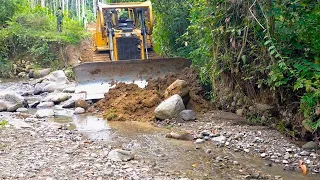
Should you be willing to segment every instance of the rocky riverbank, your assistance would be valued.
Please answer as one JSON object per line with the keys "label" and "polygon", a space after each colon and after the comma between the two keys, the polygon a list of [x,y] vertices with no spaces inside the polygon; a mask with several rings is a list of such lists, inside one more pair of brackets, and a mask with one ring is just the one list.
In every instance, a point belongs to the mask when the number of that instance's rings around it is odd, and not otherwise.
{"label": "rocky riverbank", "polygon": [[[17,103],[19,107],[12,112],[0,112],[0,175],[1,179],[108,179],[319,179],[319,154],[314,149],[314,144],[310,144],[303,147],[295,144],[276,131],[262,126],[249,126],[241,117],[231,113],[216,111],[195,114],[193,111],[185,110],[178,115],[184,119],[163,120],[155,123],[159,128],[151,127],[148,123],[136,124],[132,122],[107,122],[100,118],[95,118],[88,113],[84,115],[77,115],[85,112],[90,103],[73,98],[74,84],[68,80],[62,71],[56,71],[42,78],[35,80],[26,80],[14,82],[4,82],[0,84],[1,98],[8,111],[8,104]],[[299,160],[304,161],[308,171],[305,176],[298,167]],[[180,140],[171,139],[167,137],[173,137]]]}

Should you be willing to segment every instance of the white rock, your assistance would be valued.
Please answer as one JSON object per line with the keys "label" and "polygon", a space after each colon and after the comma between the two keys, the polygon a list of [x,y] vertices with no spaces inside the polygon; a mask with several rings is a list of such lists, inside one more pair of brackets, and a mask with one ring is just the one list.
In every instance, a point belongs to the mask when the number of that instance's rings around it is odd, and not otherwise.
{"label": "white rock", "polygon": [[266,157],[266,153],[264,153],[260,154],[261,157],[264,158]]}
{"label": "white rock", "polygon": [[178,95],[176,95],[178,94],[174,95],[162,102],[155,110],[155,114],[156,118],[163,120],[178,117],[180,112],[184,110],[185,108],[182,98]]}
{"label": "white rock", "polygon": [[50,117],[54,116],[54,110],[52,109],[40,109],[42,110],[38,110],[35,115],[37,116],[35,117],[42,118],[46,117]]}
{"label": "white rock", "polygon": [[44,77],[43,79],[51,82],[55,82],[59,84],[69,84],[69,81],[65,74],[62,70],[57,70],[59,71],[55,71]]}
{"label": "white rock", "polygon": [[15,111],[18,112],[25,112],[29,110],[26,108],[19,108]]}
{"label": "white rock", "polygon": [[111,151],[110,151],[108,155],[108,159],[110,159],[112,161],[128,161],[133,159],[133,155],[132,152],[123,150],[121,149],[115,149]]}
{"label": "white rock", "polygon": [[212,141],[215,143],[220,144],[224,144],[225,143],[227,138],[224,136],[220,136],[212,138]]}
{"label": "white rock", "polygon": [[193,143],[197,144],[201,144],[205,142],[205,140],[203,139],[198,139]]}
{"label": "white rock", "polygon": [[74,114],[81,114],[85,113],[85,109],[80,107],[77,107],[74,112]]}

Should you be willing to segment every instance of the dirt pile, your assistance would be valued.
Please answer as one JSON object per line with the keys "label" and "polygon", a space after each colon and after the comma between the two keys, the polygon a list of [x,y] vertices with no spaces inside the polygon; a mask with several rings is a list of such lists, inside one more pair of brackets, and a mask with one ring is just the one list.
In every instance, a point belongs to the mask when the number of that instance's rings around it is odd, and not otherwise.
{"label": "dirt pile", "polygon": [[89,110],[90,112],[97,110],[102,113],[107,120],[114,120],[123,121],[127,120],[132,121],[148,121],[153,119],[153,113],[157,105],[161,102],[161,95],[154,90],[141,89],[135,84],[129,84],[119,83],[116,87],[112,89],[107,93],[105,94],[105,98],[101,100],[92,106]]}
{"label": "dirt pile", "polygon": [[162,78],[155,79],[151,80],[148,81],[148,84],[146,88],[148,90],[154,90],[158,92],[159,94],[163,95],[167,87],[169,87],[172,83],[178,79],[186,81],[190,90],[189,95],[190,95],[190,99],[188,103],[186,108],[188,109],[192,109],[197,112],[202,112],[207,111],[211,108],[209,102],[206,100],[204,98],[205,91],[201,84],[199,76],[199,73],[193,68],[185,68],[185,69],[178,73],[171,73]]}
{"label": "dirt pile", "polygon": [[121,83],[104,95],[106,97],[92,106],[88,111],[93,112],[97,110],[104,115],[105,118],[109,120],[116,120],[123,121],[127,120],[132,121],[148,121],[153,119],[154,115],[154,110],[160,103],[164,98],[164,93],[167,87],[171,85],[175,80],[179,79],[184,80],[187,82],[190,89],[190,99],[187,105],[187,109],[192,109],[198,112],[205,111],[211,108],[209,104],[202,96],[205,92],[201,85],[199,80],[198,73],[195,69],[187,68],[179,73],[172,73],[162,78],[147,81],[149,82],[146,88],[144,89],[139,88],[136,84],[127,84]]}

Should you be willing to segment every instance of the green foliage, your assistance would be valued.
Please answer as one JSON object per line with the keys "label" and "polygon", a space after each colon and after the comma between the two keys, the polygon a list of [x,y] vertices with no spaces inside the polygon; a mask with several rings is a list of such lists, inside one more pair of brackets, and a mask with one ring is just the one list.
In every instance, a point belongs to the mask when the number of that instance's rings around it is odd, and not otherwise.
{"label": "green foliage", "polygon": [[118,116],[115,114],[115,110],[113,109],[109,109],[107,113],[106,113],[104,117],[108,120],[110,120],[110,121],[116,118]]}
{"label": "green foliage", "polygon": [[0,119],[0,129],[1,129],[5,128],[8,123],[6,120],[2,119]]}
{"label": "green foliage", "polygon": [[56,19],[48,9],[40,7],[36,7],[31,10],[28,6],[24,6],[12,16],[11,21],[7,21],[6,27],[0,29],[0,70],[3,70],[1,76],[5,76],[10,69],[10,63],[6,60],[18,55],[29,55],[36,66],[45,67],[58,68],[59,64],[57,52],[59,52],[62,48],[68,44],[76,44],[80,42],[80,40],[87,36],[80,23],[80,22],[65,18],[63,21],[63,32],[61,33],[57,32]]}
{"label": "green foliage", "polygon": [[[320,120],[315,114],[316,105],[320,105],[320,65],[320,4],[314,1],[304,0],[294,1],[290,0],[278,1],[261,1],[247,0],[243,1],[207,0],[155,1],[154,5],[156,18],[156,24],[154,35],[157,51],[161,51],[164,55],[183,56],[192,59],[193,65],[199,68],[201,81],[207,85],[211,85],[214,93],[216,81],[221,80],[222,75],[230,78],[246,92],[246,83],[254,86],[249,90],[258,91],[268,88],[276,94],[281,93],[277,101],[282,106],[289,102],[300,101],[300,110],[315,132],[319,128]],[[256,120],[258,118],[252,117],[248,119]],[[177,23],[181,29],[177,28]]]}

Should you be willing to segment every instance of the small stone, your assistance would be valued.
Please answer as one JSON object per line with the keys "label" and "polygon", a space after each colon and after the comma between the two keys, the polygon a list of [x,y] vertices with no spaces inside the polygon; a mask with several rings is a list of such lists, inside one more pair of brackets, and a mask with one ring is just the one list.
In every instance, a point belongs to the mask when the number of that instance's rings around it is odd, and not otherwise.
{"label": "small stone", "polygon": [[287,164],[290,163],[286,160],[283,160],[282,162],[283,164]]}
{"label": "small stone", "polygon": [[311,153],[307,151],[303,151],[299,153],[301,154],[299,155],[304,156],[309,156]]}
{"label": "small stone", "polygon": [[228,146],[230,145],[230,142],[226,142],[225,145]]}
{"label": "small stone", "polygon": [[266,153],[264,153],[260,154],[261,157],[264,158],[266,157]]}
{"label": "small stone", "polygon": [[211,154],[212,152],[212,150],[211,149],[207,149],[205,152],[208,154]]}
{"label": "small stone", "polygon": [[85,109],[80,107],[77,107],[74,112],[74,114],[81,114],[85,113]]}
{"label": "small stone", "polygon": [[211,138],[209,136],[205,136],[203,139],[207,141],[208,140]]}
{"label": "small stone", "polygon": [[247,153],[251,152],[250,151],[249,149],[244,149],[243,151]]}
{"label": "small stone", "polygon": [[289,148],[285,150],[287,151],[285,152],[289,152],[289,153],[293,152],[293,149]]}
{"label": "small stone", "polygon": [[237,161],[233,161],[234,166],[235,165],[239,165],[240,163]]}
{"label": "small stone", "polygon": [[193,143],[197,144],[201,144],[205,142],[205,140],[203,139],[198,139]]}
{"label": "small stone", "polygon": [[283,158],[286,160],[287,160],[291,157],[290,156],[289,154],[285,154]]}

